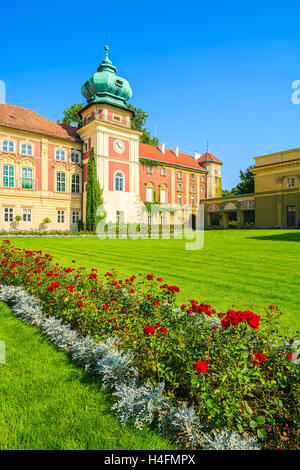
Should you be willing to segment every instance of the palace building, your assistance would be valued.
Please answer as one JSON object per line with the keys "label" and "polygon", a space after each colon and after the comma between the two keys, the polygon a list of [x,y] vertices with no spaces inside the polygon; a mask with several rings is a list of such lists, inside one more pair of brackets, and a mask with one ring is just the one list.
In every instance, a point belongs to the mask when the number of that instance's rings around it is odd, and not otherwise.
{"label": "palace building", "polygon": [[[117,70],[108,57],[108,46],[105,46],[105,58],[94,74],[80,87],[87,105],[80,111],[81,123],[79,127],[63,125],[49,120],[31,110],[0,102],[0,230],[20,229],[75,230],[79,219],[85,222],[87,167],[90,151],[94,149],[98,177],[103,193],[104,205],[108,221],[149,222],[149,215],[145,209],[153,202],[163,209],[174,208],[173,219],[164,221],[182,225],[182,208],[190,207],[191,215],[204,199],[219,197],[221,189],[221,161],[210,153],[189,155],[180,152],[178,148],[167,149],[163,143],[156,147],[138,142],[141,132],[132,128],[131,123],[135,113],[126,105],[132,94],[128,81],[116,75]],[[158,214],[156,223],[163,223],[166,216]]]}
{"label": "palace building", "polygon": [[300,148],[298,148],[262,156],[255,157],[255,166],[252,170],[254,175],[255,187],[255,192],[252,194],[244,194],[236,196],[230,196],[218,198],[209,198],[202,202],[205,207],[205,228],[228,228],[232,220],[236,221],[237,228],[242,228],[249,227],[249,223],[258,228],[300,228]]}

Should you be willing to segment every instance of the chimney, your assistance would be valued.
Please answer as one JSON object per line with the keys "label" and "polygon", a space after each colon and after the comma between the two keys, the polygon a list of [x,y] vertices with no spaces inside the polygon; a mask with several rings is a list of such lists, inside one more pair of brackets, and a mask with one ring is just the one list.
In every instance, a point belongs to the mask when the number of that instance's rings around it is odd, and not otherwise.
{"label": "chimney", "polygon": [[160,144],[156,147],[162,152],[160,153],[165,154],[165,145],[163,142],[162,144]]}
{"label": "chimney", "polygon": [[179,149],[180,148],[176,147],[171,150],[173,154],[177,157],[179,156]]}
{"label": "chimney", "polygon": [[195,160],[198,160],[201,156],[201,154],[197,152],[194,152],[193,156]]}

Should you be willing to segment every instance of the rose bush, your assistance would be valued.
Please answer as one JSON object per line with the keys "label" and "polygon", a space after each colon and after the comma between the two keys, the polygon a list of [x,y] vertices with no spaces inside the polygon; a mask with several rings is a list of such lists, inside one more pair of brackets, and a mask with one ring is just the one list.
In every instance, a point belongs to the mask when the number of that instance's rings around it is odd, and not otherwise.
{"label": "rose bush", "polygon": [[45,316],[58,318],[85,336],[90,335],[96,342],[113,337],[121,348],[134,354],[134,363],[141,383],[151,382],[154,387],[164,382],[165,396],[182,406],[193,405],[198,414],[200,421],[206,425],[207,431],[224,429],[246,434],[251,433],[257,435],[262,448],[296,449],[298,440],[299,408],[299,373],[295,338],[280,337],[278,327],[279,309],[269,306],[263,318],[253,312],[230,310],[218,313],[209,305],[192,300],[180,306],[176,305],[177,286],[171,286],[150,273],[119,280],[115,270],[108,272],[101,279],[96,268],[89,271],[83,267],[76,267],[76,260],[72,261],[73,267],[65,267],[53,262],[51,255],[38,251],[22,250],[14,247],[7,239],[1,246],[0,259],[0,284],[21,286],[37,298]]}

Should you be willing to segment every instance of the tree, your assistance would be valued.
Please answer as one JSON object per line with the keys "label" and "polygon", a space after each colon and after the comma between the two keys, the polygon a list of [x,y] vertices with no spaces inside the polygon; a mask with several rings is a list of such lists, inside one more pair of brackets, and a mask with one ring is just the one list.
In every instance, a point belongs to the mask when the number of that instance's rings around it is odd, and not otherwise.
{"label": "tree", "polygon": [[240,178],[241,182],[235,187],[230,190],[222,190],[222,196],[228,196],[241,194],[245,194],[254,193],[254,175],[250,170],[255,167],[253,166],[255,165],[250,165],[245,171],[241,170],[240,171]]}
{"label": "tree", "polygon": [[241,194],[254,193],[254,175],[250,170],[255,167],[253,166],[255,165],[251,165],[244,171],[240,170],[240,176],[241,182],[236,186],[235,190],[235,194]]}
{"label": "tree", "polygon": [[63,111],[64,115],[62,122],[65,125],[70,125],[72,121],[73,122],[78,124],[76,125],[80,125],[81,121],[81,119],[78,113],[82,110],[85,105],[84,103],[80,103],[76,104],[73,104],[69,107],[67,108]]}
{"label": "tree", "polygon": [[142,131],[142,135],[140,137],[140,142],[143,143],[151,145],[156,146],[160,143],[157,137],[152,137],[150,133],[146,129],[146,124],[147,118],[148,116],[146,112],[139,108],[135,107],[130,104],[128,108],[135,112],[135,117],[132,119],[131,124],[133,129],[141,130]]}
{"label": "tree", "polygon": [[100,186],[97,176],[96,163],[94,154],[94,150],[95,149],[91,148],[90,153],[88,164],[87,173],[87,185],[86,189],[87,193],[86,206],[86,229],[90,231],[95,231],[98,223],[101,219],[105,217],[104,215],[102,216],[97,215],[97,209],[103,205],[102,193],[103,191]]}
{"label": "tree", "polygon": [[[146,129],[147,113],[141,109],[133,106],[130,103],[127,108],[135,112],[135,117],[131,120],[131,125],[133,129],[141,130],[140,142],[151,145],[156,146],[160,143],[157,137],[152,137],[150,133]],[[79,103],[77,104],[73,104],[67,108],[63,111],[64,115],[62,122],[65,125],[70,125],[71,122],[76,122],[79,126],[81,123],[81,119],[78,113],[82,110],[85,105],[84,103]],[[59,120],[56,122],[60,122]]]}

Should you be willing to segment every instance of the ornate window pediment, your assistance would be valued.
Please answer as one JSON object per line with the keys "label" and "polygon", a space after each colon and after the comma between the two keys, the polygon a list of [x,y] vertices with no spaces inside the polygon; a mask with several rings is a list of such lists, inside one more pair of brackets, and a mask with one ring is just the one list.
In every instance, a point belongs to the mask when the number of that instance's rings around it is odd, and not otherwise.
{"label": "ornate window pediment", "polygon": [[227,203],[224,207],[224,211],[236,211],[237,209],[236,203],[235,205],[233,202],[231,202]]}
{"label": "ornate window pediment", "polygon": [[208,206],[207,211],[211,213],[215,213],[220,211],[220,209],[218,205],[216,204],[212,204]]}
{"label": "ornate window pediment", "polygon": [[243,201],[241,206],[242,210],[254,210],[255,208],[255,204],[253,200],[246,200],[248,201]]}

